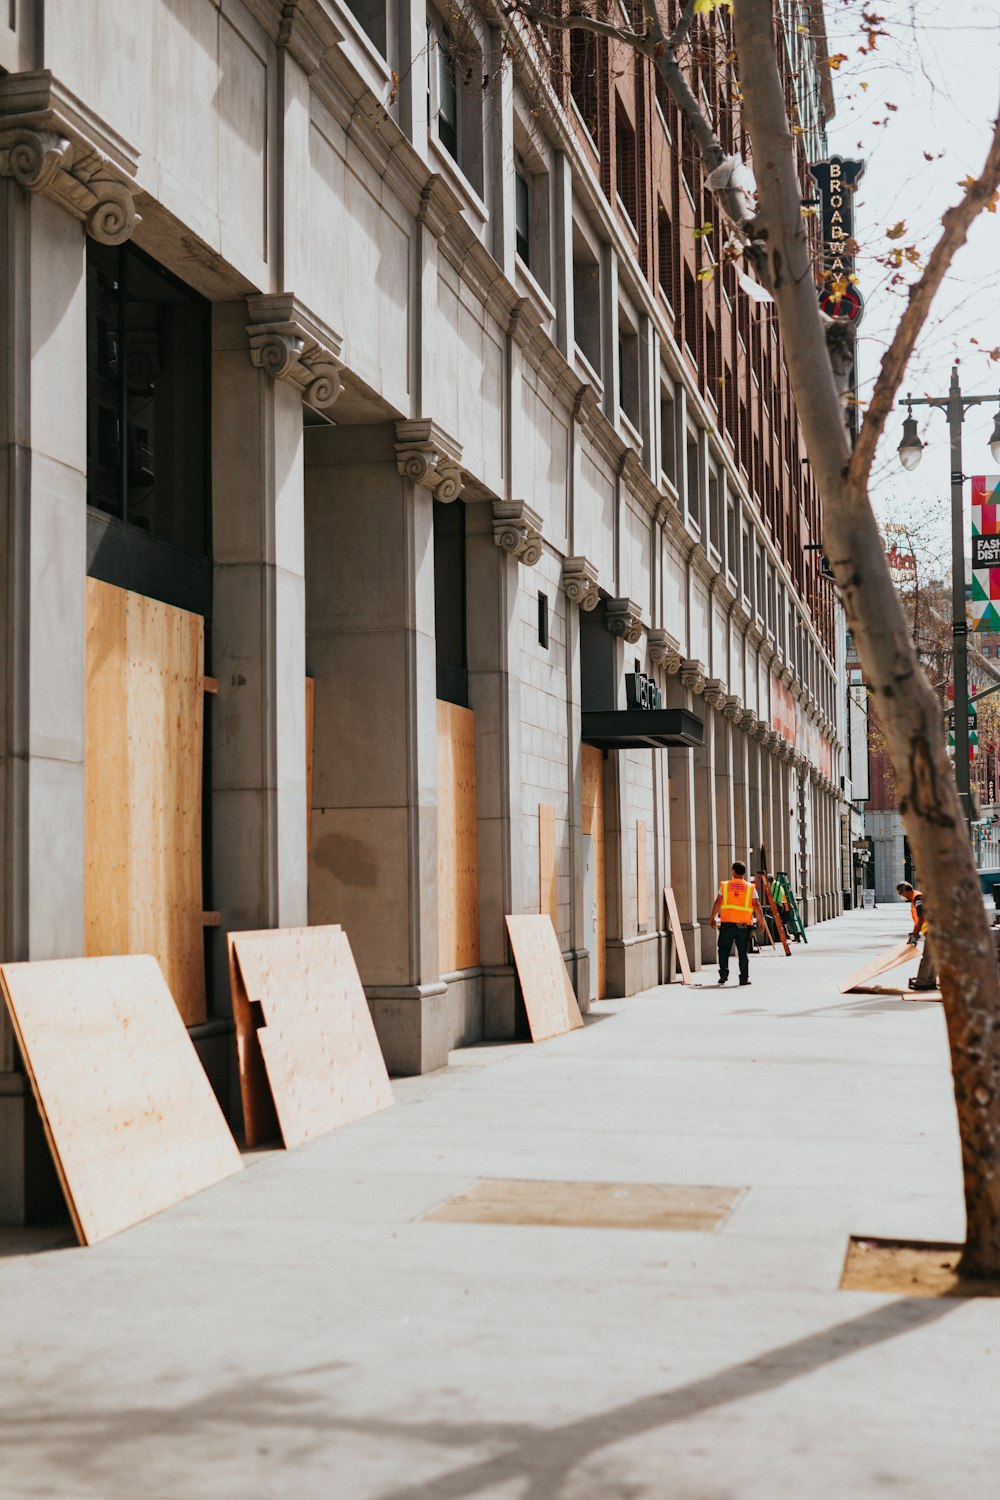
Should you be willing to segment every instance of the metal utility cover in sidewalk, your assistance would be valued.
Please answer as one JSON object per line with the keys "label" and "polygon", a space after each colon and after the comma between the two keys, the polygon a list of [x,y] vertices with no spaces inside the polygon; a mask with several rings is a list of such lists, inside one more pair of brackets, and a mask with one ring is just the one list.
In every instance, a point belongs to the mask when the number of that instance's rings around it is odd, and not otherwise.
{"label": "metal utility cover in sidewalk", "polygon": [[597,1182],[502,1180],[482,1180],[425,1215],[425,1221],[441,1222],[688,1231],[710,1231],[720,1227],[746,1189],[740,1188]]}

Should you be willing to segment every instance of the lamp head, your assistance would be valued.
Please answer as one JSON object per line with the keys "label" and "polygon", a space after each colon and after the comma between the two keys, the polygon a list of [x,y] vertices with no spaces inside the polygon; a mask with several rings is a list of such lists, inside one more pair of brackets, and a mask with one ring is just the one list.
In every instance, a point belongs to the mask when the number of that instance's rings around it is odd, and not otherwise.
{"label": "lamp head", "polygon": [[989,440],[989,449],[994,462],[1000,465],[1000,411],[998,411],[995,417],[993,431]]}
{"label": "lamp head", "polygon": [[924,446],[917,433],[917,421],[913,416],[911,407],[903,425],[903,434],[897,451],[901,463],[905,470],[912,471],[917,467],[921,459]]}

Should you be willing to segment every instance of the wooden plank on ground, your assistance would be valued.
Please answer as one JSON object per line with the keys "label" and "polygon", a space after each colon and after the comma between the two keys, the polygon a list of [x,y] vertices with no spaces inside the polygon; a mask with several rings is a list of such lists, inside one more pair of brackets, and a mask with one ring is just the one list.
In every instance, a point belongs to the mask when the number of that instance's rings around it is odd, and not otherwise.
{"label": "wooden plank on ground", "polygon": [[554,930],[558,933],[558,900],[556,840],[555,823],[555,807],[548,804],[538,803],[539,869],[540,912],[549,916]]}
{"label": "wooden plank on ground", "polygon": [[533,1043],[582,1027],[583,1020],[552,923],[547,915],[507,915],[506,922]]}
{"label": "wooden plank on ground", "polygon": [[676,900],[672,887],[666,885],[664,892],[670,929],[673,941],[673,949],[680,967],[683,985],[692,984],[692,975],[681,926]]}
{"label": "wooden plank on ground", "polygon": [[478,885],[478,839],[475,728],[475,713],[460,706],[437,700],[437,734],[438,930],[440,970],[446,974],[480,964]]}
{"label": "wooden plank on ground", "polygon": [[0,965],[0,983],[79,1240],[91,1245],[180,1201],[238,1171],[242,1165],[240,1155],[157,962],[152,956],[136,955]]}
{"label": "wooden plank on ground", "polygon": [[268,1098],[285,1147],[294,1146],[383,1109],[393,1102],[392,1089],[348,938],[339,926],[320,926],[229,934],[230,965],[248,1144],[258,1144],[267,1121]]}
{"label": "wooden plank on ground", "polygon": [[918,956],[917,949],[905,941],[885,951],[853,974],[840,985],[840,993],[864,992],[865,986],[881,975],[898,966],[913,960]]}

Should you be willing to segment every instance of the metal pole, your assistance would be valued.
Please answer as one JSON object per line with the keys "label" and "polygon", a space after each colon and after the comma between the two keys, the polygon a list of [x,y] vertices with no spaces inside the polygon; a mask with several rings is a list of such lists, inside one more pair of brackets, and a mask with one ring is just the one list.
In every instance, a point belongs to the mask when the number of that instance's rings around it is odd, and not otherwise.
{"label": "metal pole", "polygon": [[958,794],[967,825],[973,821],[970,788],[968,722],[969,705],[968,690],[968,630],[966,612],[963,491],[962,430],[965,411],[956,364],[952,370],[947,409],[951,443],[951,478],[953,593],[953,649],[955,770]]}

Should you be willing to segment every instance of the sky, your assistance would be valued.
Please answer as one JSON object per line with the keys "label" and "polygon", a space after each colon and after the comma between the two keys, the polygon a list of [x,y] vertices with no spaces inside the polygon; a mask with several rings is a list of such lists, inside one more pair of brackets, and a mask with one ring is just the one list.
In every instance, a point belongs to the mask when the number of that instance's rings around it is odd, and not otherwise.
{"label": "sky", "polygon": [[[827,130],[831,154],[868,160],[856,199],[855,232],[861,246],[856,269],[867,308],[859,331],[859,360],[863,400],[905,302],[905,290],[888,287],[890,272],[876,261],[895,245],[931,249],[944,210],[960,199],[960,181],[981,171],[1000,104],[1000,3],[989,0],[824,0],[831,54],[848,54],[834,76],[837,111]],[[1000,400],[1000,214],[982,213],[965,247],[958,254],[913,357],[900,394],[945,396],[956,358],[964,393],[997,395],[997,402],[970,409],[963,431],[963,469],[967,475],[996,472],[987,446]],[[926,448],[917,471],[904,473],[896,455],[905,410],[888,423],[876,463],[873,496],[877,512],[885,518],[917,522],[943,557],[950,547],[950,466],[948,428],[944,414],[925,408],[914,410]],[[861,11],[884,17],[874,51],[862,54]],[[894,242],[885,233],[902,221],[907,230]]]}

